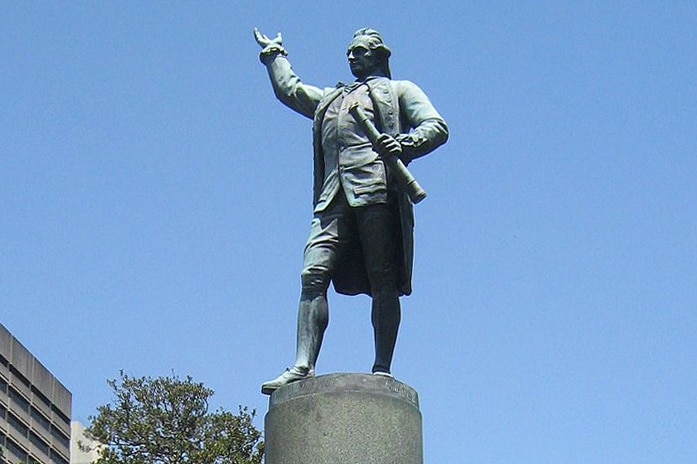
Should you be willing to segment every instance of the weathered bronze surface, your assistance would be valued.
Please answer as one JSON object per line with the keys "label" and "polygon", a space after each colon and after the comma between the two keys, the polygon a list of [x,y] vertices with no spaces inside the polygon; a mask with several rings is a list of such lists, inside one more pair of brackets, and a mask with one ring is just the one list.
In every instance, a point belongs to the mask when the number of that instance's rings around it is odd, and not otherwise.
{"label": "weathered bronze surface", "polygon": [[391,52],[377,31],[364,27],[355,33],[346,52],[350,70],[356,79],[351,84],[322,88],[304,83],[292,70],[280,33],[273,39],[254,29],[254,37],[261,47],[260,60],[266,67],[276,97],[287,106],[313,121],[314,169],[314,214],[304,254],[304,262],[301,274],[302,287],[298,314],[296,359],[294,366],[275,379],[262,385],[262,393],[269,394],[287,384],[314,376],[315,367],[328,321],[327,289],[331,282],[338,293],[353,295],[363,293],[372,296],[371,318],[374,330],[375,356],[372,373],[391,377],[391,366],[401,315],[399,296],[411,294],[413,246],[413,203],[423,200],[425,193],[405,167],[412,161],[431,152],[448,140],[448,127],[422,90],[409,80],[392,80],[389,65]]}

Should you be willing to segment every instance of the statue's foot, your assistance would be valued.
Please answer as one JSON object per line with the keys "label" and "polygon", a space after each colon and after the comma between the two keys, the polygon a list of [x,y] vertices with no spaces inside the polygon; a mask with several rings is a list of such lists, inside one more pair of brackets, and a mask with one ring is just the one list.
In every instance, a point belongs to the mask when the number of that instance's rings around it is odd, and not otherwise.
{"label": "statue's foot", "polygon": [[315,376],[314,369],[309,369],[297,367],[288,369],[276,378],[262,384],[261,391],[263,394],[270,395],[278,389],[284,386],[297,381],[313,377]]}

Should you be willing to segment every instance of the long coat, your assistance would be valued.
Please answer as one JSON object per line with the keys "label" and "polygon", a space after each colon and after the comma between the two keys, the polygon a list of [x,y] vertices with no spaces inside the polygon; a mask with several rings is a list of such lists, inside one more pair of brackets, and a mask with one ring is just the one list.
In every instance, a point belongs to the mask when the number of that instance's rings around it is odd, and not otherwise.
{"label": "long coat", "polygon": [[[419,87],[408,81],[401,81],[378,77],[367,81],[376,116],[374,122],[380,131],[392,135],[401,143],[403,151],[402,159],[407,163],[432,151],[448,139],[448,126]],[[324,180],[324,157],[322,149],[322,122],[330,103],[340,95],[343,89],[341,84],[334,88],[323,89],[302,83],[282,54],[265,61],[275,95],[287,106],[305,116],[313,119],[314,172],[313,203],[317,205]],[[402,255],[399,280],[401,294],[410,295],[412,290],[411,280],[413,265],[413,230],[414,226],[413,205],[404,191],[396,191],[401,228]],[[339,293],[352,295],[362,293],[370,295],[370,288],[361,251],[348,250],[348,259],[337,267],[332,279],[335,290]]]}

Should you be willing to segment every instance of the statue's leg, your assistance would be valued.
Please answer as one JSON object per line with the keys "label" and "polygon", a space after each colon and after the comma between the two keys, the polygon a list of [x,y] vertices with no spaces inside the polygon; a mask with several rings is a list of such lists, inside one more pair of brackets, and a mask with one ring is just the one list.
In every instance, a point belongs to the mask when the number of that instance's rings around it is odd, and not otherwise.
{"label": "statue's leg", "polygon": [[321,348],[323,338],[329,319],[327,292],[337,261],[347,241],[342,235],[346,228],[346,223],[348,208],[345,198],[342,194],[337,197],[328,210],[317,214],[313,219],[309,236],[304,253],[304,262],[301,275],[302,289],[299,305],[297,327],[297,345],[295,366],[303,370],[313,371]]}
{"label": "statue's leg", "polygon": [[302,272],[302,290],[299,305],[297,323],[297,338],[295,367],[309,371],[314,369],[321,347],[324,334],[327,327],[329,318],[327,296],[329,277],[323,273]]}
{"label": "statue's leg", "polygon": [[362,208],[358,216],[359,231],[364,253],[366,268],[371,286],[372,300],[371,319],[374,330],[375,350],[375,360],[372,369],[373,373],[389,374],[401,319],[401,312],[398,287],[399,251],[400,247],[398,227],[399,222],[394,205],[380,204]]}
{"label": "statue's leg", "polygon": [[303,269],[301,274],[302,288],[298,310],[296,348],[296,357],[294,366],[276,378],[262,384],[262,393],[269,394],[287,384],[310,377],[314,374],[314,370],[328,322],[327,288],[331,279],[331,272],[335,262],[336,250],[332,222],[317,216],[313,219],[309,238],[305,248]]}
{"label": "statue's leg", "polygon": [[346,228],[345,222],[348,206],[343,195],[338,195],[328,210],[317,214],[313,219],[308,240],[305,247],[303,268],[301,274],[302,288],[298,311],[296,347],[296,359],[293,368],[287,370],[275,379],[262,384],[262,393],[269,394],[285,385],[314,375],[314,369],[318,357],[329,318],[328,312],[327,291],[337,260],[346,243],[339,233]]}
{"label": "statue's leg", "polygon": [[375,343],[375,360],[372,369],[372,373],[391,373],[391,365],[395,348],[401,317],[401,312],[398,292],[396,290],[381,290],[373,291],[372,311],[371,312]]}

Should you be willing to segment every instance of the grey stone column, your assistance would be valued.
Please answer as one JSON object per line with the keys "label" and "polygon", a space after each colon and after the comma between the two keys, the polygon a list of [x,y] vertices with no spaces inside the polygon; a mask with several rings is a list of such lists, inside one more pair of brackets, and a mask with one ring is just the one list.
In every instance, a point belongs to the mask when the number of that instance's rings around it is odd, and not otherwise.
{"label": "grey stone column", "polygon": [[394,379],[366,374],[330,374],[294,383],[275,391],[269,399],[269,410],[265,417],[265,464],[423,464],[422,423],[418,405],[418,395],[414,389]]}

